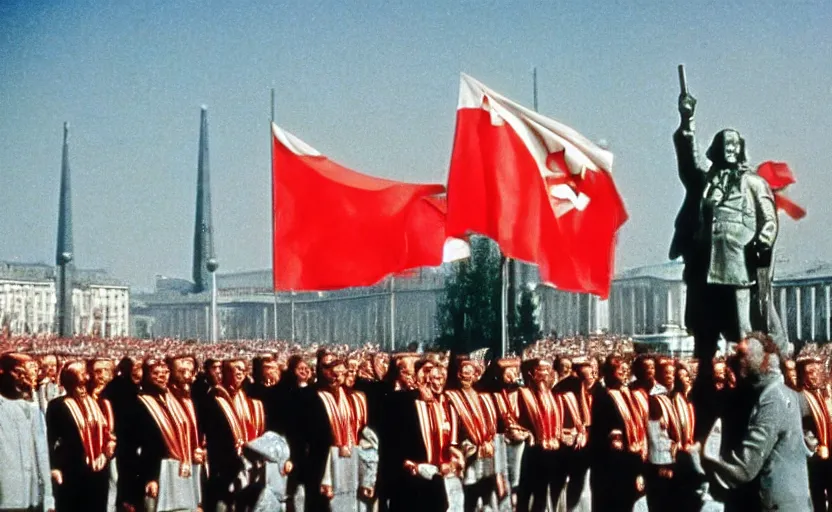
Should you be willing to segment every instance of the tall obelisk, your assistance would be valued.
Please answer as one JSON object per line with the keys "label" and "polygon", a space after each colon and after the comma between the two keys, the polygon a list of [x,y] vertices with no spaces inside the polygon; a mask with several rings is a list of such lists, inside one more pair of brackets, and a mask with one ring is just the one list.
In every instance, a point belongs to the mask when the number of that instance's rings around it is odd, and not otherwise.
{"label": "tall obelisk", "polygon": [[56,252],[57,280],[57,330],[60,337],[70,337],[74,334],[72,305],[73,241],[70,172],[68,149],[68,123],[64,123],[64,132],[59,207],[58,231]]}
{"label": "tall obelisk", "polygon": [[213,240],[213,230],[211,210],[210,172],[208,142],[207,107],[202,105],[198,163],[198,173],[194,240],[193,269],[194,293],[200,293],[211,289],[212,273],[217,269]]}

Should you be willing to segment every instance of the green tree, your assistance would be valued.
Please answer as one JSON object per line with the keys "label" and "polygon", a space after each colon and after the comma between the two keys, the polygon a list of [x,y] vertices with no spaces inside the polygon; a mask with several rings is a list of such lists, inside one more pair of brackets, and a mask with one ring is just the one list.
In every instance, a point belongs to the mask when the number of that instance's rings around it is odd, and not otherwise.
{"label": "green tree", "polygon": [[495,243],[484,237],[473,237],[470,242],[471,246],[471,258],[451,264],[445,283],[445,292],[438,311],[440,330],[440,338],[437,343],[443,348],[462,353],[467,353],[480,348],[489,347],[493,353],[499,353],[501,341],[501,255]]}
{"label": "green tree", "polygon": [[525,288],[521,291],[518,303],[515,318],[512,328],[512,348],[516,354],[521,354],[524,347],[542,338],[542,334],[537,314],[537,305],[534,291]]}

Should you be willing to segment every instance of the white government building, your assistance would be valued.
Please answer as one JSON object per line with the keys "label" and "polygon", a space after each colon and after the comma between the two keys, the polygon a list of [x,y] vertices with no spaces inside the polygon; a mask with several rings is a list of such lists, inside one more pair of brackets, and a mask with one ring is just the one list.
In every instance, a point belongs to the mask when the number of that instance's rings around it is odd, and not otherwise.
{"label": "white government building", "polygon": [[[37,334],[50,334],[56,332],[56,267],[44,264],[24,264],[0,261],[0,332],[12,335]],[[94,335],[108,337],[125,336],[129,335],[129,286],[111,278],[102,270],[75,270],[72,286],[73,319],[74,333],[78,335]]]}

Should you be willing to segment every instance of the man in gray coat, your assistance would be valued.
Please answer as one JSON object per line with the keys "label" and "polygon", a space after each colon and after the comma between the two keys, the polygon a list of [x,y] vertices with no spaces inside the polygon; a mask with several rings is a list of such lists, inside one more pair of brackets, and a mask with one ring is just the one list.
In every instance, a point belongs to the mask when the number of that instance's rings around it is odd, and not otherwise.
{"label": "man in gray coat", "polygon": [[[740,359],[740,377],[749,384],[749,392],[757,394],[744,436],[740,442],[726,450],[717,458],[710,458],[711,454],[703,453],[703,467],[712,479],[729,490],[725,510],[807,512],[812,510],[808,481],[807,458],[808,452],[803,440],[801,403],[799,395],[785,385],[781,372],[777,346],[769,336],[762,333],[753,333],[737,345],[737,353]],[[744,498],[741,502],[731,499],[731,495],[740,492]],[[753,492],[743,492],[739,489],[749,490],[749,485]]]}

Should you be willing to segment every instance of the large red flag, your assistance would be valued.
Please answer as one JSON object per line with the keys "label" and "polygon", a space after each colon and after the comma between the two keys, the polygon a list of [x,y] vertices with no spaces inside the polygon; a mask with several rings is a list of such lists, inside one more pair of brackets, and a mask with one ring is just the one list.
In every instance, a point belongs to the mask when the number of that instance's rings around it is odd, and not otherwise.
{"label": "large red flag", "polygon": [[381,179],[361,174],[333,162],[293,135],[273,124],[273,182],[275,203],[273,207],[274,237],[274,290],[317,291],[375,284],[389,274],[420,266],[436,266],[442,263],[446,243],[444,198],[438,196],[445,193],[445,187],[437,184],[413,184]]}
{"label": "large red flag", "polygon": [[608,296],[612,277],[616,232],[627,219],[627,213],[611,176],[612,155],[569,127],[515,103],[463,73],[461,82],[455,139],[449,175],[447,231],[450,236],[462,236],[472,232],[486,235],[497,242],[506,256],[538,265],[542,281],[565,291],[593,293],[604,298]]}

